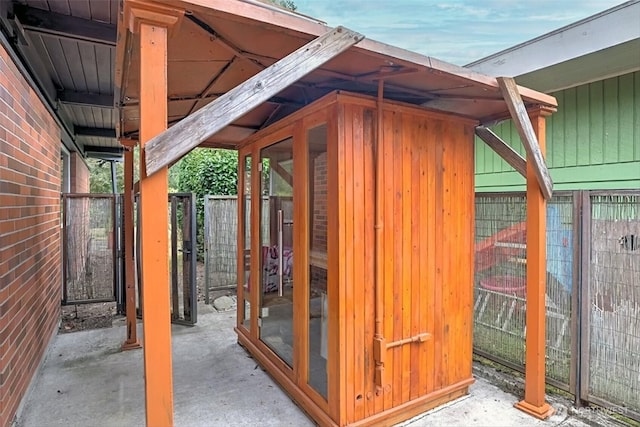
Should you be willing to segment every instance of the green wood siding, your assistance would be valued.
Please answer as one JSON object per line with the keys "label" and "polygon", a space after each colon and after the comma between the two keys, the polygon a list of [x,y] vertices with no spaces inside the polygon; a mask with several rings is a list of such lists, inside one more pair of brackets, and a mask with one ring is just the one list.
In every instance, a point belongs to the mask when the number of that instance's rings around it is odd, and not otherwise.
{"label": "green wood siding", "polygon": [[[558,112],[547,119],[547,160],[556,190],[599,189],[629,189],[640,188],[640,71],[553,93],[559,103]],[[476,137],[476,191],[524,191],[525,180],[480,140]],[[494,131],[524,156],[524,149],[514,126],[510,120],[494,127]]]}

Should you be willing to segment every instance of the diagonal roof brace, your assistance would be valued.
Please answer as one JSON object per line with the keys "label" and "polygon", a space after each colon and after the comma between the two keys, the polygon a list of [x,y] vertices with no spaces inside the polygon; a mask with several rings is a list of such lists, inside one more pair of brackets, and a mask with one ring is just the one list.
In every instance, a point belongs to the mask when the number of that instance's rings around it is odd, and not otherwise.
{"label": "diagonal roof brace", "polygon": [[503,159],[525,178],[527,177],[526,168],[526,160],[516,151],[490,129],[484,126],[477,126],[475,129],[475,134],[481,139]]}
{"label": "diagonal roof brace", "polygon": [[513,121],[517,129],[527,154],[527,159],[533,168],[539,187],[546,200],[550,200],[552,196],[553,183],[530,119],[514,79],[507,77],[497,77],[496,79],[506,103]]}
{"label": "diagonal roof brace", "polygon": [[337,27],[310,42],[247,80],[194,113],[186,117],[175,125],[148,141],[145,146],[146,168],[147,175],[151,175],[162,168],[171,164],[213,135],[303,77],[346,50],[363,39],[363,35],[342,27]]}

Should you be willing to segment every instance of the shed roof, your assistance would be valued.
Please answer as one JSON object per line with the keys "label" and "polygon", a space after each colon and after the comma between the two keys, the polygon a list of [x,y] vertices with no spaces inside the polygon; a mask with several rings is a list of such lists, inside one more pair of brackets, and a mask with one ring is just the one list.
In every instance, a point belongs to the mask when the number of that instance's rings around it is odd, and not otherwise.
{"label": "shed roof", "polygon": [[[187,0],[179,1],[159,0],[156,2],[186,9],[185,16],[172,31],[168,47],[168,125],[177,122],[330,29],[320,21],[253,0]],[[508,111],[496,79],[452,64],[368,39],[364,40],[288,87],[207,140],[203,145],[233,148],[248,136],[334,90],[344,90],[357,93],[375,95],[379,78],[385,80],[385,98],[465,116],[483,122],[509,116]],[[134,35],[128,32],[124,25],[120,25],[116,59],[116,93],[120,102],[120,117],[118,131],[121,136],[136,138],[139,126],[138,96],[139,92],[139,52],[132,48]],[[556,107],[555,98],[526,88],[519,88],[526,106]]]}

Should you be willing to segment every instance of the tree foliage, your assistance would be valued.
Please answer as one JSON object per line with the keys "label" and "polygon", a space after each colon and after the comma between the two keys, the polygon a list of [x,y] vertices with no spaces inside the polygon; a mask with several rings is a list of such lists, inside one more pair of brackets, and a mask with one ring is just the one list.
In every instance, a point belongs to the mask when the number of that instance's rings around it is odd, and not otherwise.
{"label": "tree foliage", "polygon": [[238,159],[237,152],[229,150],[215,149],[205,149],[197,148],[183,158],[175,167],[177,170],[177,184],[179,191],[195,193],[199,198],[207,194],[220,195],[233,195],[237,194],[237,177]]}
{"label": "tree foliage", "polygon": [[268,0],[266,1],[270,3],[284,8],[293,11],[297,10],[297,6],[293,0]]}
{"label": "tree foliage", "polygon": [[204,195],[236,195],[238,183],[238,156],[236,151],[217,149],[206,149],[196,148],[177,163],[172,169],[176,169],[176,184],[179,191],[194,193],[196,198],[198,259],[203,257],[204,240]]}
{"label": "tree foliage", "polygon": [[[90,193],[112,193],[112,185],[111,162],[98,159],[89,158],[91,159],[87,159],[87,164],[89,168],[90,178]],[[116,170],[117,188],[118,192],[123,192],[123,168],[122,163],[116,163]]]}
{"label": "tree foliage", "polygon": [[[99,159],[89,158],[87,164],[89,168],[90,178],[90,193],[112,193],[112,185],[111,166],[109,161]],[[116,169],[117,192],[122,194],[124,187],[124,161],[116,161]],[[177,172],[176,168],[170,168],[168,176],[168,193],[177,192]],[[139,178],[140,172],[139,147],[135,147],[134,152],[133,182],[137,182]]]}
{"label": "tree foliage", "polygon": [[292,11],[293,11],[297,10],[297,6],[295,5],[294,1],[290,0],[278,0],[278,2],[277,3],[281,6]]}

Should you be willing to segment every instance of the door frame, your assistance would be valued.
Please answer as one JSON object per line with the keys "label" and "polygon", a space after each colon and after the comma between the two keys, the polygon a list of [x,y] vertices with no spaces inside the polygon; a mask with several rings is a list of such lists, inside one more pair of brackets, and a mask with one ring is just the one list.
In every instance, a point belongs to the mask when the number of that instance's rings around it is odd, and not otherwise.
{"label": "door frame", "polygon": [[[329,412],[329,401],[339,397],[330,395],[335,387],[332,383],[337,380],[328,375],[327,399],[310,386],[308,381],[309,369],[308,363],[309,353],[309,275],[310,210],[309,203],[309,156],[307,134],[309,130],[323,124],[327,124],[327,149],[332,152],[330,159],[336,160],[338,132],[338,126],[330,120],[336,116],[335,107],[325,104],[320,108],[313,108],[305,114],[287,118],[255,136],[250,137],[238,150],[239,191],[238,206],[238,302],[242,302],[245,261],[244,244],[246,221],[245,215],[246,209],[243,190],[246,184],[244,175],[247,156],[251,156],[250,182],[251,186],[250,259],[249,282],[250,326],[248,330],[244,325],[244,310],[238,310],[236,332],[249,340],[254,348],[293,383],[325,413]],[[261,243],[260,228],[262,203],[261,174],[258,170],[258,165],[261,161],[261,149],[293,137],[293,180],[302,184],[294,185],[293,192],[294,207],[293,220],[296,227],[293,244],[293,280],[295,284],[293,291],[293,334],[294,338],[293,367],[289,366],[261,340],[258,323],[260,302],[260,269]],[[333,319],[337,313],[337,307],[330,308],[327,332],[329,342],[336,340],[335,344],[328,344],[328,348],[335,348],[337,343],[337,325]],[[337,353],[330,354],[327,360],[327,372],[335,372],[338,366]],[[328,284],[336,279],[335,273],[328,277],[327,289],[337,293],[337,284]],[[334,195],[328,202],[330,208],[336,208],[336,200]],[[329,233],[335,237],[337,229]],[[329,170],[334,171],[335,166],[331,166]]]}

